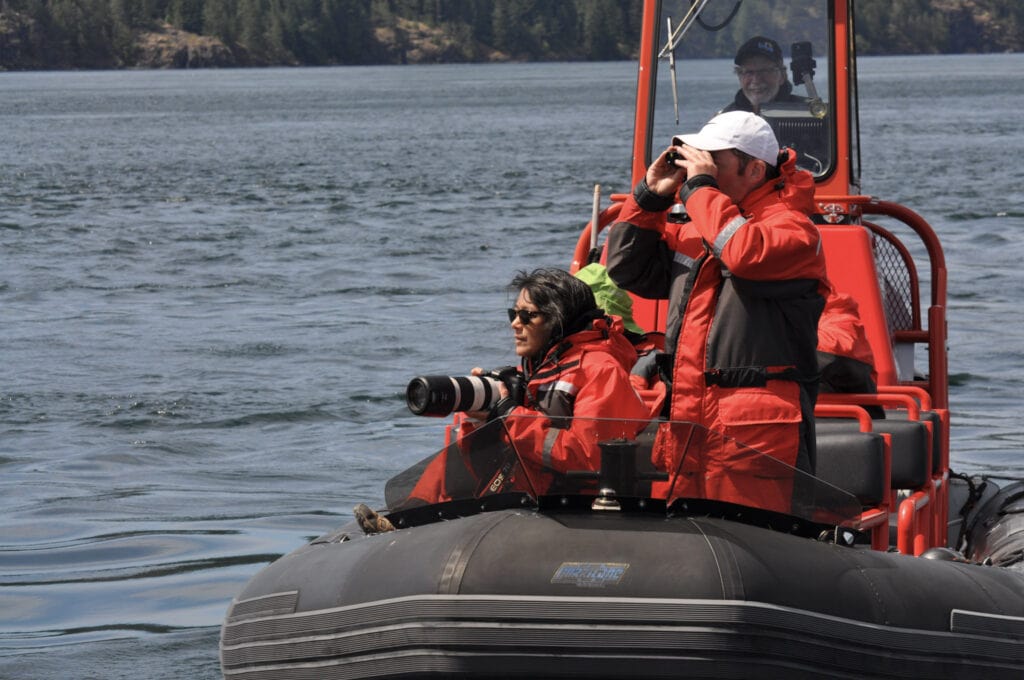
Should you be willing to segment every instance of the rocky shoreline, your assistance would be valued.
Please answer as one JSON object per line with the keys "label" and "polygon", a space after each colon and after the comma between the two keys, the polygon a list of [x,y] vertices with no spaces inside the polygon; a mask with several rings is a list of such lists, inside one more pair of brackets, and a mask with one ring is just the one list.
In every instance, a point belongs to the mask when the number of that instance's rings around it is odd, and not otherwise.
{"label": "rocky shoreline", "polygon": [[[87,68],[122,68],[163,69],[220,68],[264,66],[296,66],[300,62],[289,55],[271,60],[264,55],[254,54],[243,45],[236,43],[227,43],[216,37],[200,35],[179,29],[167,23],[161,23],[147,30],[136,32],[118,57],[112,56],[87,64]],[[378,27],[374,32],[374,50],[372,64],[405,64],[510,61],[510,56],[480,43],[468,45],[460,42],[440,28],[405,19],[399,19],[394,27]],[[81,64],[53,63],[31,49],[32,20],[22,15],[0,13],[0,70],[40,70],[81,68]]]}
{"label": "rocky shoreline", "polygon": [[[280,46],[272,53],[215,37],[188,32],[165,22],[131,30],[98,20],[88,25],[88,17],[79,17],[73,31],[44,30],[47,21],[7,8],[0,2],[0,71],[91,69],[168,69],[294,66],[305,62]],[[539,54],[507,54],[468,36],[468,28],[431,24],[393,16],[388,25],[375,27],[357,51],[359,64],[411,64],[496,62],[544,58],[556,60],[585,59],[587,54],[561,46],[561,51]],[[953,53],[1015,50],[1024,48],[1014,29],[1017,24],[986,11],[977,0],[932,0],[934,8],[955,19],[957,44]],[[865,37],[863,55],[891,53],[879,47],[886,41],[869,34]],[[921,45],[907,44],[900,53],[936,53],[937,48],[915,52]]]}
{"label": "rocky shoreline", "polygon": [[165,24],[154,30],[140,33],[134,43],[135,63],[125,65],[130,67],[151,69],[233,67],[243,65],[249,60],[246,54],[239,55],[239,48],[232,49],[220,40],[213,37],[196,35]]}

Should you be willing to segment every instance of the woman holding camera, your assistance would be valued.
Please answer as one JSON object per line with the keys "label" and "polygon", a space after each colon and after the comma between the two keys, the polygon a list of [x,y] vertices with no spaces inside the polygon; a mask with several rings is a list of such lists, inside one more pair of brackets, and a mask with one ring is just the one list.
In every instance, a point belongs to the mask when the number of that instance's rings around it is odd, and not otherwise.
{"label": "woman holding camera", "polygon": [[[628,374],[638,355],[625,335],[622,319],[604,314],[588,284],[558,268],[541,268],[529,273],[520,272],[508,287],[518,295],[508,312],[515,350],[521,361],[517,370],[501,372],[500,398],[489,411],[466,412],[459,429],[461,462],[446,453],[429,463],[403,507],[516,489],[541,494],[564,490],[566,472],[600,470],[598,442],[635,435],[653,413],[635,391]],[[483,467],[481,450],[492,448],[497,435],[503,435],[518,455]],[[477,367],[471,372],[479,377],[489,374]],[[503,418],[503,427],[489,424]]]}
{"label": "woman holding camera", "polygon": [[531,485],[537,494],[562,489],[566,472],[600,470],[600,453],[597,442],[635,435],[638,427],[650,417],[650,410],[631,385],[629,373],[638,356],[619,317],[608,316],[598,306],[590,286],[561,269],[549,268],[516,275],[509,288],[518,292],[514,306],[508,310],[516,353],[521,359],[519,376],[524,384],[521,397],[502,387],[502,398],[488,414],[474,414],[489,419],[505,417],[505,425],[513,444],[527,465]]}
{"label": "woman holding camera", "polygon": [[[508,415],[516,405],[539,411],[549,416],[611,417],[618,411],[632,412],[629,407],[639,398],[632,389],[626,390],[621,382],[629,383],[628,374],[637,357],[636,351],[625,335],[625,328],[621,319],[609,316],[598,306],[591,287],[578,278],[556,267],[518,273],[508,288],[519,293],[513,307],[507,310],[517,356],[521,359],[518,377],[525,381],[525,395],[510,395],[506,385],[502,387],[502,398],[490,412],[473,414],[480,420]],[[482,375],[485,371],[476,367],[473,374]],[[619,412],[618,417],[627,418],[631,416]]]}

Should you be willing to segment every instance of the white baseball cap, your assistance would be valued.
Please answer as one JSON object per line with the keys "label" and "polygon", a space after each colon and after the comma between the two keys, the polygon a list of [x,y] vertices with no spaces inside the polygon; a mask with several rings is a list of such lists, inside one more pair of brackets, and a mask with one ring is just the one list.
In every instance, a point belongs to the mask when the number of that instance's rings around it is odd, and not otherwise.
{"label": "white baseball cap", "polygon": [[697,134],[677,135],[673,137],[673,145],[685,144],[700,150],[711,151],[730,149],[736,149],[764,162],[773,167],[777,166],[780,147],[772,129],[765,119],[751,112],[733,111],[716,115]]}

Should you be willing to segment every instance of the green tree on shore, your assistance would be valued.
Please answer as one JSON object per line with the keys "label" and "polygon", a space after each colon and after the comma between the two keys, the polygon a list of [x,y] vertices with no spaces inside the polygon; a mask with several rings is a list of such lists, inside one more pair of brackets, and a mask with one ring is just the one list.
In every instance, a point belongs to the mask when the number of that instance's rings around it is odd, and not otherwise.
{"label": "green tree on shore", "polygon": [[[273,0],[0,0],[0,69],[120,68],[151,64],[144,53],[145,37],[165,33],[170,28],[221,47],[210,59],[175,61],[168,65],[305,65],[396,63],[408,61],[561,60],[613,60],[633,58],[639,29],[641,3],[631,0]],[[1024,3],[1017,0],[861,0],[856,4],[858,45],[861,54],[901,54],[1024,51]],[[705,41],[728,57],[732,36],[708,36]]]}

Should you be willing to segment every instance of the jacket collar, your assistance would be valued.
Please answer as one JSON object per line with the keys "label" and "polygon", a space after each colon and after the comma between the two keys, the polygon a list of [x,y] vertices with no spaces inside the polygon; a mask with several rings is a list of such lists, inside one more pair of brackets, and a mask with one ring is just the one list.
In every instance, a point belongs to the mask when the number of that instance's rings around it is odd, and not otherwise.
{"label": "jacket collar", "polygon": [[[779,168],[780,176],[753,190],[739,205],[741,211],[745,214],[752,213],[764,208],[769,203],[781,202],[787,207],[810,215],[815,211],[814,194],[814,180],[810,172],[796,168],[797,154],[791,149],[785,148],[786,157]],[[777,193],[779,198],[773,198]]]}

